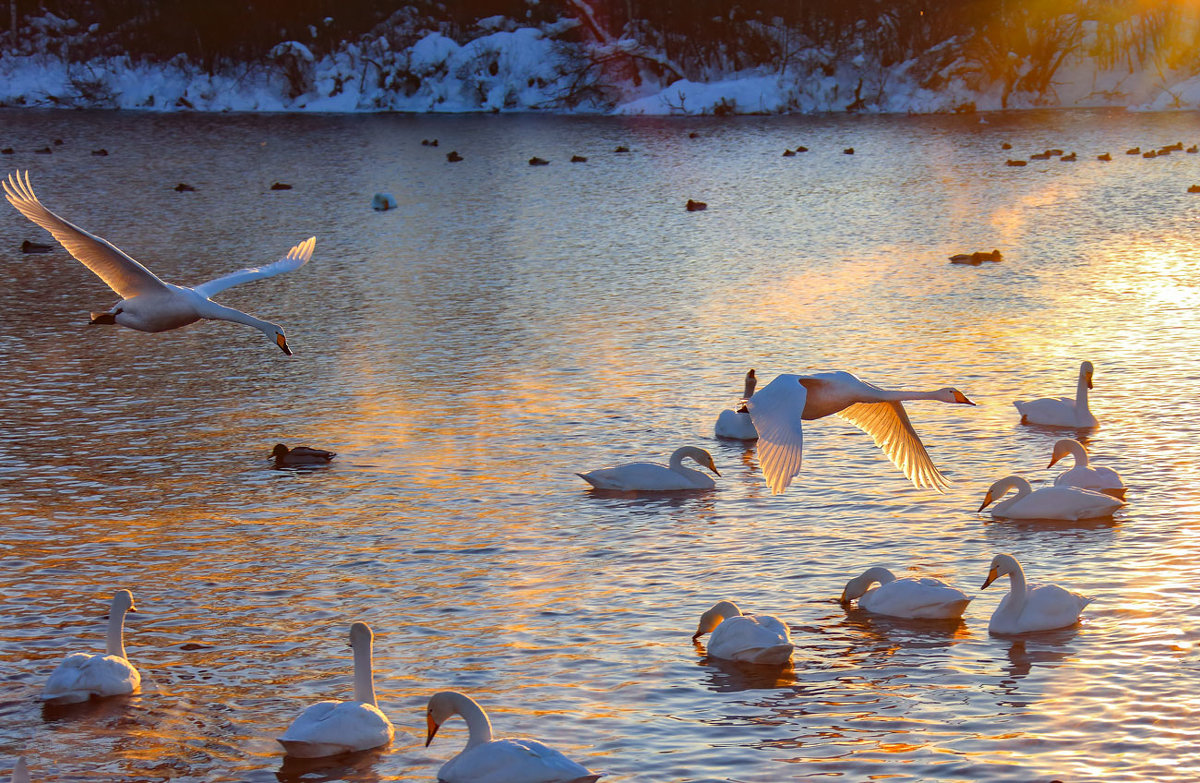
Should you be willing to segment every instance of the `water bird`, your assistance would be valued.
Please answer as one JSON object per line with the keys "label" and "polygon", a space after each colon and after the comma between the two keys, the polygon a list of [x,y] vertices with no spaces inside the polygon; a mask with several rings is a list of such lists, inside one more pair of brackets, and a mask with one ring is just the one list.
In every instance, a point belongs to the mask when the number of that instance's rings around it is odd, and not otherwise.
{"label": "water bird", "polygon": [[10,780],[11,783],[29,783],[31,781],[27,765],[24,757],[17,757]]}
{"label": "water bird", "polygon": [[1037,153],[1030,155],[1030,160],[1048,160],[1051,156],[1050,150],[1046,150],[1041,153]]}
{"label": "water bird", "polygon": [[21,252],[29,254],[38,254],[51,252],[53,248],[51,245],[33,242],[28,240],[23,240],[21,247]]}
{"label": "water bird", "polygon": [[1015,167],[1022,167],[1027,165],[1027,161],[1023,160],[1011,159],[1006,160],[1005,165]]}
{"label": "water bird", "polygon": [[710,489],[715,488],[715,481],[708,475],[682,465],[682,459],[689,458],[719,477],[719,473],[709,452],[697,447],[685,446],[676,450],[669,459],[668,466],[659,463],[635,462],[576,474],[597,489],[621,491],[672,491]]}
{"label": "water bird", "polygon": [[15,149],[11,147],[7,147],[0,150],[0,154],[11,155],[15,154]]}
{"label": "water bird", "polygon": [[63,139],[59,138],[55,138],[52,143],[56,146],[61,146],[65,143]]}
{"label": "water bird", "polygon": [[1109,153],[1103,153],[1097,156],[1098,160],[1106,162],[1109,162],[1113,159]]}
{"label": "water bird", "polygon": [[949,257],[950,262],[954,264],[964,264],[979,265],[984,262],[998,262],[1002,260],[1002,255],[997,248],[990,252],[982,251],[978,251],[968,254],[956,254]]}
{"label": "water bird", "polygon": [[89,699],[134,693],[140,686],[141,676],[137,669],[128,661],[123,641],[123,626],[126,613],[136,611],[132,595],[128,590],[120,590],[113,596],[109,610],[105,653],[101,655],[77,652],[67,656],[49,677],[42,694],[42,700],[61,704],[78,703]]}
{"label": "water bird", "polygon": [[1046,150],[1046,154],[1050,156],[1062,156],[1065,152],[1061,149],[1054,148]]}
{"label": "water bird", "polygon": [[425,146],[438,147],[438,139],[422,139],[421,145]]}
{"label": "water bird", "polygon": [[446,158],[448,162],[461,162],[464,158],[456,151],[452,151],[446,154]]}
{"label": "water bird", "polygon": [[321,701],[307,707],[277,740],[285,749],[287,755],[300,758],[315,758],[365,750],[390,744],[394,736],[394,727],[378,707],[373,683],[372,660],[373,635],[366,623],[356,622],[351,625],[349,638],[354,658],[354,695],[351,701]]}
{"label": "water bird", "polygon": [[274,182],[269,188],[269,190],[274,191],[290,190],[293,189],[293,185],[279,182]]}
{"label": "water bird", "polygon": [[107,312],[92,314],[92,324],[115,324],[145,332],[159,332],[178,328],[202,319],[233,321],[259,329],[287,355],[291,355],[282,327],[210,300],[212,296],[232,286],[298,269],[311,259],[315,245],[315,236],[296,245],[280,260],[260,267],[245,269],[214,279],[191,288],[170,284],[160,279],[144,266],[107,241],[68,222],[42,205],[32,190],[27,171],[23,183],[19,173],[2,182],[8,201],[27,218],[48,231],[75,258],[86,266],[119,295],[122,299]]}
{"label": "water bird", "polygon": [[1088,452],[1082,443],[1073,439],[1061,439],[1055,443],[1047,469],[1051,468],[1061,459],[1069,455],[1074,458],[1074,464],[1072,468],[1058,475],[1055,479],[1055,485],[1077,487],[1102,493],[1124,501],[1126,487],[1118,472],[1106,467],[1091,467]]}
{"label": "water bird", "polygon": [[1080,367],[1075,400],[1065,397],[1051,398],[1040,398],[1029,401],[1017,401],[1013,403],[1021,415],[1021,423],[1054,427],[1088,428],[1097,426],[1098,422],[1089,409],[1088,390],[1093,388],[1094,368],[1090,361],[1083,361]]}
{"label": "water bird", "polygon": [[789,661],[794,649],[787,626],[774,615],[744,615],[732,601],[720,601],[701,615],[696,632],[692,637],[693,644],[703,635],[711,633],[706,649],[709,656],[726,660],[757,664],[779,666]]}
{"label": "water bird", "polygon": [[757,381],[754,369],[750,369],[745,375],[743,393],[737,409],[726,409],[721,411],[716,422],[714,431],[715,437],[739,440],[757,440],[758,434],[746,406],[746,401],[751,398],[757,385]]}
{"label": "water bird", "polygon": [[1074,521],[1109,517],[1126,503],[1113,496],[1073,486],[1057,485],[1035,489],[1023,477],[1012,475],[994,482],[988,490],[978,511],[982,512],[987,506],[1003,497],[1011,489],[1017,489],[1017,495],[1000,502],[992,509],[993,516],[1011,519],[1037,519],[1067,521]]}
{"label": "water bird", "polygon": [[442,691],[432,695],[427,706],[427,747],[440,727],[455,714],[461,716],[467,724],[469,734],[465,748],[439,768],[437,779],[440,783],[594,783],[600,776],[537,740],[521,738],[493,739],[493,728],[487,715],[481,706],[467,695],[456,691]]}
{"label": "water bird", "polygon": [[796,152],[791,149],[785,149],[781,156],[786,157],[792,157],[796,155]]}
{"label": "water bird", "polygon": [[194,192],[196,188],[186,183],[179,182],[173,189],[177,192]]}
{"label": "water bird", "polygon": [[107,150],[103,148],[99,148],[101,149],[92,150],[90,155],[97,156],[108,156],[109,154]]}
{"label": "water bird", "polygon": [[627,153],[630,151],[628,147],[623,145],[615,148],[613,153]]}
{"label": "water bird", "polygon": [[1152,150],[1142,153],[1142,157],[1146,159],[1152,159],[1157,158],[1158,154],[1155,150]]}
{"label": "water bird", "polygon": [[588,158],[586,156],[582,156],[577,154],[571,156],[570,162],[574,163],[583,162],[587,162]]}
{"label": "water bird", "polygon": [[981,589],[985,589],[997,579],[1008,574],[1010,578],[1010,592],[1003,598],[991,617],[989,624],[989,632],[999,634],[1016,634],[1052,630],[1071,626],[1077,624],[1081,611],[1094,599],[1053,584],[1039,586],[1027,585],[1022,567],[1013,555],[1001,554],[993,557],[987,577]]}
{"label": "water bird", "polygon": [[396,209],[398,205],[394,196],[388,192],[381,192],[373,194],[372,203],[372,208],[376,211],[385,211],[391,209]]}
{"label": "water bird", "polygon": [[747,407],[759,435],[757,451],[763,474],[773,494],[783,493],[801,468],[802,446],[802,419],[810,420],[836,414],[870,435],[885,454],[917,487],[930,487],[941,493],[950,483],[936,468],[912,425],[901,402],[912,400],[934,400],[947,403],[974,405],[962,392],[949,387],[927,392],[882,389],[843,370],[805,375],[786,374],[778,376],[748,400]]}
{"label": "water bird", "polygon": [[687,212],[702,211],[707,209],[707,203],[690,199],[688,199],[685,206]]}
{"label": "water bird", "polygon": [[35,149],[33,154],[42,154],[47,155],[52,154],[52,150],[48,147],[42,147],[44,148]]}
{"label": "water bird", "polygon": [[853,147],[848,147],[843,150],[844,155],[851,155],[855,154],[855,151]]}
{"label": "water bird", "polygon": [[859,608],[871,613],[907,619],[960,619],[970,600],[965,593],[934,577],[908,577],[898,578],[886,567],[872,567],[847,582],[840,599],[842,605],[848,605],[852,600],[857,599]]}
{"label": "water bird", "polygon": [[284,444],[280,443],[275,445],[270,456],[275,460],[277,466],[282,465],[294,466],[304,465],[328,464],[337,454],[333,452],[304,446],[300,446],[290,449]]}
{"label": "water bird", "polygon": [[808,147],[801,145],[800,145],[795,148],[795,152],[799,153],[803,153],[808,151]]}
{"label": "water bird", "polygon": [[1189,154],[1195,154],[1200,151],[1200,147],[1196,145],[1191,145],[1184,151]]}
{"label": "water bird", "polygon": [[1190,185],[1187,190],[1188,193],[1200,193],[1200,185]]}
{"label": "water bird", "polygon": [[1003,142],[1001,146],[1002,151],[1003,150],[1008,150],[1012,149],[1012,147],[1011,143],[1005,142]]}
{"label": "water bird", "polygon": [[1074,162],[1077,160],[1077,156],[1075,152],[1070,153],[1065,155],[1060,156],[1060,162]]}
{"label": "water bird", "polygon": [[1137,146],[1126,150],[1126,155],[1137,155],[1141,154],[1141,149]]}
{"label": "water bird", "polygon": [[530,158],[528,162],[530,166],[538,166],[549,165],[549,161],[536,156]]}

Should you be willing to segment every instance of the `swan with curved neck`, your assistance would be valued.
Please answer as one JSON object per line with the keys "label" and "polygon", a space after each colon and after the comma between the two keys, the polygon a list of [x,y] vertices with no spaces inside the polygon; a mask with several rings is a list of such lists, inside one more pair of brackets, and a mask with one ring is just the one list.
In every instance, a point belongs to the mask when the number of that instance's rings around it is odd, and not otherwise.
{"label": "swan with curved neck", "polygon": [[1041,398],[1029,401],[1015,401],[1014,405],[1021,415],[1021,423],[1053,427],[1080,428],[1091,428],[1098,425],[1098,421],[1089,408],[1088,391],[1093,388],[1094,369],[1091,362],[1085,361],[1081,364],[1078,378],[1076,395],[1074,399],[1064,397],[1052,398]]}
{"label": "swan with curved neck", "polygon": [[954,404],[974,405],[962,392],[950,387],[929,391],[887,390],[866,382],[847,372],[836,371],[805,375],[786,374],[778,376],[748,400],[747,406],[759,435],[757,450],[761,469],[773,494],[782,493],[802,468],[802,420],[812,420],[836,414],[873,437],[875,443],[915,486],[932,488],[942,493],[950,483],[936,468],[908,418],[902,401],[931,400]]}
{"label": "swan with curved neck", "polygon": [[[859,608],[870,613],[908,619],[960,619],[971,599],[964,593],[933,577],[911,577],[897,578],[889,569],[882,567],[872,567],[846,584],[840,600],[843,605],[849,605],[850,601],[857,599]],[[879,587],[870,587],[877,582]]]}
{"label": "swan with curved neck", "polygon": [[427,706],[427,732],[426,747],[430,744],[441,725],[454,715],[460,715],[468,725],[468,739],[464,749],[440,768],[437,778],[441,783],[594,783],[600,776],[539,741],[530,739],[494,739],[492,725],[482,707],[470,697],[455,691],[442,691],[431,696]]}
{"label": "swan with curved neck", "polygon": [[1013,475],[997,480],[989,489],[978,511],[982,512],[988,506],[1014,488],[1017,496],[1000,501],[992,510],[993,516],[1015,519],[1040,519],[1072,521],[1107,517],[1126,504],[1122,501],[1109,495],[1066,485],[1057,485],[1034,490],[1028,481],[1022,477]]}
{"label": "swan with curved neck", "polygon": [[702,614],[692,640],[694,644],[703,635],[711,633],[707,647],[707,654],[714,658],[758,664],[779,666],[790,660],[794,649],[787,626],[774,615],[744,615],[736,604],[730,601],[721,601]]}
{"label": "swan with curved neck", "polygon": [[629,463],[588,472],[576,474],[597,489],[623,491],[671,491],[709,489],[715,488],[715,481],[709,476],[682,464],[684,458],[690,459],[720,476],[710,453],[702,448],[686,446],[678,449],[671,455],[668,465],[643,462]]}
{"label": "swan with curved neck", "polygon": [[980,589],[985,589],[997,579],[1008,574],[1010,578],[1010,592],[1003,598],[991,617],[988,632],[1000,634],[1015,634],[1051,630],[1068,627],[1078,623],[1081,611],[1094,599],[1052,584],[1040,586],[1027,585],[1022,567],[1013,555],[1001,554],[993,558],[986,580]]}
{"label": "swan with curved neck", "polygon": [[1062,458],[1071,455],[1074,459],[1074,466],[1055,477],[1054,485],[1072,486],[1099,492],[1123,500],[1126,492],[1126,487],[1119,474],[1110,468],[1090,466],[1089,454],[1083,444],[1073,439],[1062,439],[1056,442],[1048,468],[1052,467]]}
{"label": "swan with curved neck", "polygon": [[66,657],[51,675],[44,688],[42,699],[61,704],[82,702],[89,699],[134,693],[140,688],[141,675],[127,659],[123,639],[123,626],[126,613],[136,611],[131,593],[127,590],[120,590],[114,596],[110,606],[106,638],[106,654],[74,653]]}
{"label": "swan with curved neck", "polygon": [[308,707],[277,741],[285,748],[287,755],[304,758],[314,758],[365,750],[389,744],[394,737],[394,729],[390,721],[378,708],[373,683],[373,664],[372,657],[373,635],[366,623],[356,622],[350,628],[350,643],[354,658],[354,695],[352,701],[322,701]]}
{"label": "swan with curved neck", "polygon": [[745,403],[751,398],[757,385],[757,381],[754,369],[750,369],[746,374],[742,397],[736,409],[725,409],[720,412],[713,432],[717,438],[721,438],[737,440],[756,440],[758,435]]}

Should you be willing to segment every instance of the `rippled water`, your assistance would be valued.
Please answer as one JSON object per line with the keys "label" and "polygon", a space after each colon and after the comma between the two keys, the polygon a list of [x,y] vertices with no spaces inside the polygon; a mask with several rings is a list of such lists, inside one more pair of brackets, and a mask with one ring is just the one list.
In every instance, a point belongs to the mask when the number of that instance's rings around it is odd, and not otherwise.
{"label": "rippled water", "polygon": [[[826,778],[961,781],[1191,781],[1200,776],[1200,523],[1196,523],[1199,216],[1200,155],[1124,156],[1125,147],[1200,141],[1193,115],[1065,113],[978,117],[660,119],[513,117],[262,117],[3,111],[0,138],[50,209],[114,242],[169,280],[190,284],[268,260],[315,233],[317,255],[304,270],[227,291],[218,299],[285,325],[296,356],[289,361],[253,329],[213,322],[159,335],[86,325],[116,297],[66,254],[22,256],[20,241],[49,239],[9,207],[0,208],[0,379],[0,682],[0,775],[24,753],[37,781],[431,780],[467,737],[457,720],[424,749],[422,706],[434,690],[463,689],[485,705],[499,734],[537,736],[614,781],[770,781]],[[784,496],[767,493],[752,449],[712,439],[714,417],[735,401],[748,366],[766,382],[777,373],[840,368],[897,388],[961,387],[978,408],[914,402],[908,411],[937,463],[956,484],[945,496],[914,489],[860,431],[833,417],[806,427],[804,473]],[[996,521],[976,511],[988,483],[1015,471],[1041,484],[1056,432],[1018,425],[1012,399],[1072,393],[1080,360],[1095,363],[1093,460],[1125,475],[1131,503],[1110,521],[1058,525]],[[1032,580],[1056,581],[1095,596],[1080,627],[1018,639],[988,636],[987,620],[1008,582],[980,593],[956,627],[883,621],[845,612],[836,601],[846,579],[873,564],[937,575],[975,595],[994,553],[1016,553]],[[378,701],[400,731],[392,748],[318,771],[284,764],[275,739],[307,702],[350,696],[349,622],[373,625]],[[40,687],[66,651],[101,649],[108,596],[126,587],[141,609],[127,621],[126,648],[145,678],[140,696],[63,712],[42,711]],[[722,597],[787,620],[797,644],[794,668],[752,672],[709,660],[689,640],[700,612]],[[714,493],[636,498],[591,493],[572,472],[669,453],[683,443],[712,449],[722,476]],[[340,456],[327,469],[274,471],[266,457],[276,441],[333,448]],[[1005,262],[973,268],[948,265],[947,255],[998,247]],[[1050,147],[1078,151],[1079,162],[1002,163]],[[372,193],[393,192],[400,209],[373,213]],[[686,213],[686,198],[708,201],[707,212]],[[51,156],[31,151],[62,137]]]}

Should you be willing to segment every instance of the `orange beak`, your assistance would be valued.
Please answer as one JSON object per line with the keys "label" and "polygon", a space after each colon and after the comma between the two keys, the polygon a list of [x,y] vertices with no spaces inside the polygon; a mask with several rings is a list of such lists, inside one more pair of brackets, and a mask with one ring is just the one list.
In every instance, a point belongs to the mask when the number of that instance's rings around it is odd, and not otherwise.
{"label": "orange beak", "polygon": [[980,589],[986,589],[998,576],[996,569],[994,567],[990,569],[986,580]]}
{"label": "orange beak", "polygon": [[439,727],[439,724],[435,722],[431,715],[427,712],[427,737],[425,746],[428,747],[435,735]]}
{"label": "orange beak", "polygon": [[986,494],[983,502],[977,511],[977,513],[983,511],[987,506],[993,502],[993,500],[990,490]]}
{"label": "orange beak", "polygon": [[287,344],[285,336],[281,333],[277,333],[276,338],[276,343],[286,355],[290,356],[293,355]]}

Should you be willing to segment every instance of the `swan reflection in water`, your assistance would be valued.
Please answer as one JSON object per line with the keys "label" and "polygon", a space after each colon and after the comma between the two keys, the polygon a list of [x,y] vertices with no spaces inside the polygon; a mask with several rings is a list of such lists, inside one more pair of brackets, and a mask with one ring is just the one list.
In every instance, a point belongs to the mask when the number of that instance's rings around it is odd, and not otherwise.
{"label": "swan reflection in water", "polygon": [[797,681],[795,670],[791,660],[781,665],[765,665],[734,661],[708,656],[701,642],[695,641],[694,646],[699,657],[697,664],[700,668],[706,670],[707,676],[703,683],[706,688],[717,693],[733,693],[752,690],[768,690],[792,687]]}
{"label": "swan reflection in water", "polygon": [[1044,632],[1025,638],[1013,640],[1006,652],[1008,663],[1003,666],[1003,674],[997,682],[997,688],[1000,693],[1006,695],[1014,695],[1020,692],[1020,681],[1029,675],[1035,665],[1052,667],[1066,662],[1071,656],[1073,651],[1065,645],[1078,633],[1076,628]]}
{"label": "swan reflection in water", "polygon": [[354,783],[377,783],[383,779],[376,769],[376,765],[389,750],[387,746],[333,756],[313,758],[302,758],[285,755],[280,767],[276,773],[276,779],[282,783],[331,783],[335,781],[350,781]]}

